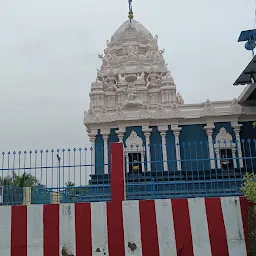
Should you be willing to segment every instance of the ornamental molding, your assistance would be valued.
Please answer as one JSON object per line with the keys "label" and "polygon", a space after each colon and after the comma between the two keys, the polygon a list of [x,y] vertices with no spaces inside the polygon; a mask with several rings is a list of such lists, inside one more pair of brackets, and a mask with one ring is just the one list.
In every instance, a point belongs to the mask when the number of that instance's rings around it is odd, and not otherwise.
{"label": "ornamental molding", "polygon": [[158,103],[157,109],[153,114],[153,118],[156,119],[164,119],[168,118],[167,113],[167,112],[160,103],[159,105]]}
{"label": "ornamental molding", "polygon": [[122,108],[122,106],[118,105],[116,108],[115,112],[112,114],[110,120],[107,121],[121,121],[126,119],[126,116]]}
{"label": "ornamental molding", "polygon": [[176,92],[176,87],[173,78],[167,68],[163,55],[166,50],[159,50],[158,45],[158,36],[153,37],[151,33],[142,25],[137,21],[133,19],[131,24],[129,20],[121,25],[107,43],[107,47],[102,54],[97,55],[102,60],[102,64],[99,70],[97,70],[97,76],[96,81],[91,84],[90,101],[91,108],[97,111],[104,106],[107,108],[115,108],[117,104],[122,103],[124,108],[132,108],[142,106],[147,103],[150,106],[155,106],[158,104],[163,104],[170,107],[172,103],[182,104],[184,103],[182,96]]}
{"label": "ornamental molding", "polygon": [[96,80],[91,84],[90,101],[90,109],[84,114],[84,123],[92,127],[92,124],[104,126],[109,126],[111,122],[131,121],[142,122],[141,120],[152,122],[162,120],[179,119],[183,118],[183,124],[187,118],[189,123],[201,121],[210,116],[217,121],[223,119],[228,116],[244,114],[248,115],[256,112],[245,107],[246,113],[244,113],[242,106],[238,104],[237,100],[218,102],[210,102],[208,99],[205,103],[195,104],[185,104],[181,94],[177,92],[173,77],[168,69],[164,59],[164,50],[159,50],[158,43],[158,36],[153,36],[145,27],[133,19],[131,24],[129,20],[121,25],[107,43],[104,53],[98,55],[102,62],[100,69],[97,72]]}
{"label": "ornamental molding", "polygon": [[231,105],[229,110],[232,115],[238,115],[243,114],[245,113],[242,106],[239,104],[237,99],[235,98],[234,98]]}
{"label": "ornamental molding", "polygon": [[168,111],[167,119],[168,118],[181,118],[183,117],[182,112],[180,108],[179,104],[174,103],[172,106],[170,111]]}
{"label": "ornamental molding", "polygon": [[153,117],[153,112],[149,109],[149,105],[148,104],[144,104],[142,110],[141,110],[139,115],[140,117],[140,119],[152,119]]}
{"label": "ornamental molding", "polygon": [[103,123],[109,122],[110,118],[110,115],[106,112],[106,108],[104,107],[103,107],[99,115],[98,116],[98,120]]}
{"label": "ornamental molding", "polygon": [[97,123],[101,121],[98,118],[97,114],[95,114],[93,109],[89,109],[89,110],[84,112],[84,123],[87,124]]}
{"label": "ornamental molding", "polygon": [[172,77],[170,72],[168,71],[165,76],[162,77],[161,81],[163,86],[170,85],[175,85],[174,83],[174,79]]}
{"label": "ornamental molding", "polygon": [[141,137],[139,137],[135,131],[132,131],[130,135],[126,140],[125,145],[126,143],[126,151],[133,152],[142,152],[143,150],[143,141]]}
{"label": "ornamental molding", "polygon": [[231,134],[227,132],[225,128],[223,126],[221,129],[220,127],[219,133],[216,135],[214,147],[217,149],[229,149],[235,147],[235,145],[236,144],[232,143],[233,139]]}
{"label": "ornamental molding", "polygon": [[212,105],[209,99],[207,99],[202,110],[201,111],[201,115],[202,117],[206,117],[215,116],[216,114],[215,109]]}
{"label": "ornamental molding", "polygon": [[[180,105],[176,104],[168,105],[163,104],[155,105],[151,105],[147,103],[144,103],[143,106],[137,106],[133,108],[125,107],[125,108],[120,104],[115,107],[110,108],[106,108],[105,111],[109,116],[107,121],[107,116],[103,116],[103,119],[108,123],[118,121],[133,121],[139,122],[142,120],[149,120],[151,121],[163,119],[163,120],[178,119],[183,119],[182,123],[186,122],[187,119],[190,124],[192,122],[193,124],[205,122],[205,117],[212,115],[211,122],[215,122],[232,121],[226,119],[227,116],[240,115],[243,121],[251,121],[251,115],[255,115],[255,108],[245,108],[246,111],[240,112],[242,108],[232,105],[231,101],[223,101],[221,102],[212,102],[210,107],[209,105],[203,110],[206,112],[203,112],[202,103],[198,104],[188,104]],[[104,125],[104,122],[100,119],[103,111],[101,106],[101,108],[91,108],[87,111],[84,112],[84,124],[99,124]],[[160,114],[160,116],[156,115]],[[243,114],[236,114],[241,113]]]}

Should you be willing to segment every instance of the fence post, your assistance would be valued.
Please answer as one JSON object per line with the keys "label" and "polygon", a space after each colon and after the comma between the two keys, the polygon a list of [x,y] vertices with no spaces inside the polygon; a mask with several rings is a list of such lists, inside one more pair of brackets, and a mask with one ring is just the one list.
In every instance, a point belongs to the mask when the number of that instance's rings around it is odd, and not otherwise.
{"label": "fence post", "polygon": [[60,202],[60,193],[58,192],[52,191],[51,194],[51,203],[54,204],[59,204]]}
{"label": "fence post", "polygon": [[31,203],[31,187],[23,187],[23,205],[30,205]]}
{"label": "fence post", "polygon": [[123,144],[121,143],[114,143],[110,145],[110,159],[111,169],[110,167],[111,173],[110,172],[111,178],[111,198],[112,202],[120,202],[124,201],[126,197],[125,192],[125,184],[124,163],[124,157]]}
{"label": "fence post", "polygon": [[108,219],[107,217],[108,225],[108,235],[109,255],[116,255],[125,256],[125,242],[123,228],[123,218],[122,205],[125,198],[125,177],[124,160],[123,143],[114,143],[110,145],[110,166],[111,188],[111,202],[108,202],[107,205]]}
{"label": "fence post", "polygon": [[152,199],[156,200],[155,199],[155,191],[156,193],[155,186],[155,179],[153,176],[151,186],[152,195]]}

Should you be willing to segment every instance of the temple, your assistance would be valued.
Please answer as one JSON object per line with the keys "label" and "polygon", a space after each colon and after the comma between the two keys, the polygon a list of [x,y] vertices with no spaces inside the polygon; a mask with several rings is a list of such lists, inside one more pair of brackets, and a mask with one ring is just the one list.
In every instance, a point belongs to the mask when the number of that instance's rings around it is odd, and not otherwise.
{"label": "temple", "polygon": [[[195,104],[185,104],[181,94],[177,92],[176,85],[171,73],[168,69],[164,59],[164,50],[158,49],[158,37],[151,34],[145,27],[135,20],[127,20],[118,28],[107,44],[104,54],[98,56],[103,60],[95,81],[91,84],[90,101],[90,109],[84,113],[84,122],[90,138],[92,153],[92,175],[107,175],[109,171],[109,144],[115,142],[123,142],[125,150],[125,169],[127,174],[140,174],[151,173],[154,177],[159,173],[164,174],[164,181],[174,175],[182,179],[186,179],[189,172],[194,177],[193,171],[206,173],[226,169],[234,170],[234,177],[236,170],[240,172],[256,163],[244,158],[250,149],[255,155],[255,147],[248,146],[248,139],[253,139],[256,133],[251,123],[256,120],[256,106],[239,104],[237,99],[222,101],[212,101],[208,99],[203,102]],[[101,147],[101,151],[96,149]]]}

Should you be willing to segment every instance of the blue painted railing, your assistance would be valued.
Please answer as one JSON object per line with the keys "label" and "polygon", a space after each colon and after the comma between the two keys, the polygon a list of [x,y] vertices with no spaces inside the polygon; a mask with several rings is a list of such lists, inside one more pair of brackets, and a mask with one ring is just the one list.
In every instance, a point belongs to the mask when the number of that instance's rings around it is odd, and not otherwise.
{"label": "blue painted railing", "polygon": [[[126,196],[127,200],[140,199],[147,199],[193,197],[209,197],[241,195],[241,186],[245,172],[255,173],[256,161],[256,139],[230,142],[215,142],[211,145],[207,142],[182,142],[178,144],[154,144],[141,147],[137,145],[129,149],[124,147],[125,166],[124,170],[126,182]],[[59,150],[4,152],[0,155],[0,184],[2,188],[0,192],[1,204],[21,205],[26,203],[43,204],[61,202],[65,203],[74,202],[111,201],[110,173],[110,164],[104,164],[104,147],[94,148],[81,148],[75,149]],[[95,163],[91,157],[97,155]],[[119,160],[113,157],[113,161]],[[23,188],[28,186],[29,190]],[[166,159],[162,156],[166,155]],[[146,158],[150,155],[150,159]]]}
{"label": "blue painted railing", "polygon": [[[126,160],[126,191],[127,199],[146,199],[169,198],[194,197],[213,197],[242,195],[241,188],[245,172],[256,173],[256,139],[243,139],[240,141],[220,141],[211,143],[199,141],[191,142],[182,142],[178,144],[165,145],[159,144],[148,145],[142,149],[138,146],[125,150],[126,159],[130,159],[128,164]],[[147,159],[148,152],[149,150],[151,159]],[[177,160],[177,154],[181,158]],[[166,153],[166,159],[163,158]]]}
{"label": "blue painted railing", "polygon": [[[94,149],[80,148],[50,150],[46,150],[2,152],[0,156],[0,204],[4,205],[7,204],[17,205],[30,203],[43,204],[56,202],[103,201],[110,201],[110,180],[108,172],[104,175],[104,166],[108,166],[103,163],[97,164],[92,164],[92,151],[101,155],[105,152],[101,146]],[[101,174],[95,175],[95,171]],[[23,189],[29,186],[29,190]]]}

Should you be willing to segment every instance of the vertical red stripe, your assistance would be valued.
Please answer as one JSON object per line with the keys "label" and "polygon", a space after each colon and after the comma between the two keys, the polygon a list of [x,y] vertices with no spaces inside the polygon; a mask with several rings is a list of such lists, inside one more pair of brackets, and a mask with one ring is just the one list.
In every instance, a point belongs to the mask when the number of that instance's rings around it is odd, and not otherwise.
{"label": "vertical red stripe", "polygon": [[43,218],[44,238],[44,256],[54,256],[59,255],[59,205],[57,204],[53,204],[51,205],[44,205]]}
{"label": "vertical red stripe", "polygon": [[14,206],[12,207],[11,218],[11,256],[27,256],[27,206]]}
{"label": "vertical red stripe", "polygon": [[175,234],[177,253],[178,256],[193,256],[193,246],[191,229],[189,212],[188,203],[187,199],[173,199],[172,201],[171,199],[172,205],[173,217]]}
{"label": "vertical red stripe", "polygon": [[144,255],[151,255],[158,256],[159,254],[158,235],[157,230],[156,217],[155,206],[154,201],[149,200],[145,200],[143,201],[139,201],[140,218],[141,230],[142,251],[143,256]]}
{"label": "vertical red stripe", "polygon": [[90,203],[78,203],[80,204],[75,204],[75,220],[76,240],[76,255],[79,256],[84,256],[84,255],[88,256],[92,255],[92,247],[91,226],[91,207]]}
{"label": "vertical red stripe", "polygon": [[205,198],[206,215],[208,224],[209,235],[211,247],[212,256],[229,256],[228,247],[226,233],[224,221],[221,204],[220,198]]}
{"label": "vertical red stripe", "polygon": [[240,205],[242,218],[244,233],[245,240],[247,252],[249,251],[249,235],[248,218],[248,208],[253,204],[249,202],[248,201],[246,198],[242,197],[240,197]]}
{"label": "vertical red stripe", "polygon": [[125,191],[124,162],[123,144],[121,143],[114,143],[110,145],[110,149],[111,173],[111,194],[112,202],[122,202],[125,198]]}
{"label": "vertical red stripe", "polygon": [[122,201],[117,202],[116,200],[115,202],[111,202],[107,203],[107,216],[108,236],[108,241],[109,255],[118,256],[125,256],[124,239],[123,219],[122,208]]}

